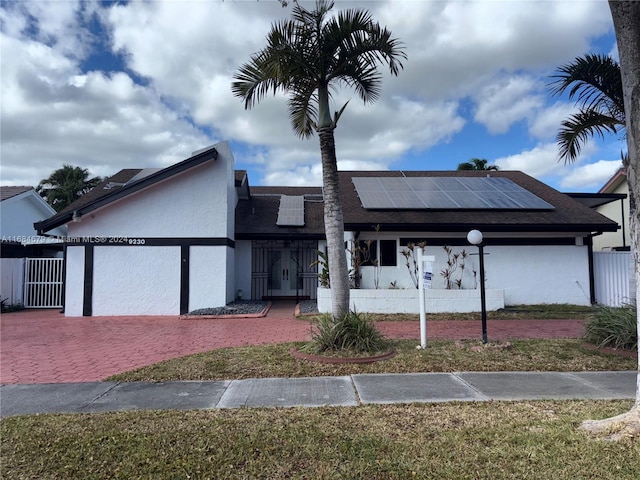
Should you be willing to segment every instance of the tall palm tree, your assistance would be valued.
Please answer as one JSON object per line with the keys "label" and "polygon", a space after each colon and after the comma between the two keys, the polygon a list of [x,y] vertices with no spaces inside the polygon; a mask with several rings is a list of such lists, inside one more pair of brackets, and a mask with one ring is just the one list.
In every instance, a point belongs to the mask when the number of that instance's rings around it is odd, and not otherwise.
{"label": "tall palm tree", "polygon": [[550,77],[557,79],[549,84],[552,95],[559,95],[567,91],[570,99],[575,101],[580,110],[563,121],[561,128],[556,138],[560,151],[560,157],[565,163],[575,161],[579,155],[583,144],[596,135],[603,137],[605,133],[625,133],[625,115],[620,65],[608,55],[588,54],[583,57],[578,57],[572,62],[558,68],[556,74]]}
{"label": "tall palm tree", "polygon": [[69,165],[62,165],[64,166],[56,170],[47,178],[42,180],[35,189],[56,211],[60,211],[84,194],[86,193],[103,180],[99,177],[89,178],[89,171],[80,167],[76,167]]}
{"label": "tall palm tree", "polygon": [[[640,300],[640,211],[637,206],[640,199],[640,2],[634,1],[609,0],[609,5],[612,16],[620,58],[621,88],[623,95],[623,110],[626,114],[628,156],[625,163],[629,188],[630,221],[631,248],[636,284],[636,305]],[[627,412],[618,416],[598,421],[584,421],[581,427],[598,432],[603,432],[618,438],[638,438],[640,434],[640,343],[638,349],[638,368],[636,378],[636,397],[633,407]],[[638,312],[636,328],[640,337],[640,308]]]}
{"label": "tall palm tree", "polygon": [[500,169],[495,165],[488,165],[488,160],[476,158],[472,158],[470,161],[458,164],[457,170],[475,170],[492,171],[496,171]]}
{"label": "tall palm tree", "polygon": [[351,87],[365,103],[375,101],[379,96],[382,77],[377,68],[378,64],[386,63],[391,73],[397,75],[406,56],[398,39],[391,38],[391,32],[374,22],[369,12],[353,8],[330,16],[334,3],[326,0],[316,0],[315,10],[307,10],[296,2],[290,19],[273,24],[267,36],[267,46],[251,56],[250,61],[239,68],[232,84],[232,93],[243,99],[247,110],[252,107],[270,92],[283,91],[289,95],[289,111],[292,128],[299,137],[308,138],[316,131],[319,137],[323,175],[324,217],[327,241],[333,317],[338,319],[349,310],[349,284],[344,242],[344,227],[334,139],[334,129],[347,104],[331,115],[330,104],[332,90],[339,86]]}

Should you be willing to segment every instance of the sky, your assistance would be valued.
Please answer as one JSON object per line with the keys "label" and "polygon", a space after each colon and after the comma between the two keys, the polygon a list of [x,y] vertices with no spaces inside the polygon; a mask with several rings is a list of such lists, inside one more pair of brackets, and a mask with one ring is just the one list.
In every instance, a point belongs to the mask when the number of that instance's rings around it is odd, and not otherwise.
{"label": "sky", "polygon": [[[247,169],[250,185],[322,185],[318,136],[302,141],[291,129],[284,95],[268,96],[251,110],[245,110],[242,100],[231,94],[232,75],[266,44],[265,37],[273,22],[289,17],[293,6],[283,7],[275,0],[117,1],[3,0],[0,6],[0,184],[34,186],[64,164],[87,168],[92,176],[109,176],[124,168],[165,167],[189,157],[195,151],[223,140],[229,141],[238,169]],[[397,78],[383,68],[382,94],[376,103],[364,105],[353,91],[343,89],[334,95],[334,110],[349,102],[335,132],[338,167],[342,170],[455,170],[459,163],[482,157],[503,170],[520,170],[563,192],[597,192],[619,167],[625,140],[614,134],[588,143],[574,165],[559,161],[555,138],[561,121],[578,110],[567,97],[550,97],[548,85],[556,68],[588,53],[617,54],[611,18],[606,0],[536,1],[383,0],[354,2],[337,0],[334,11],[363,7],[402,41],[408,58]],[[302,5],[311,9],[315,3],[302,1]]]}

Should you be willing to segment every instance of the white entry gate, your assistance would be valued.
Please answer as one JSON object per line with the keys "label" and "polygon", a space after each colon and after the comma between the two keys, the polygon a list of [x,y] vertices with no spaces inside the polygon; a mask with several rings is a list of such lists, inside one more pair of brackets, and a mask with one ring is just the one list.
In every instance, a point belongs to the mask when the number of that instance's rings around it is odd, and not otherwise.
{"label": "white entry gate", "polygon": [[615,252],[594,252],[595,295],[597,304],[618,307],[630,302],[632,298],[632,293],[630,287],[630,283],[632,268],[630,252]]}
{"label": "white entry gate", "polygon": [[25,263],[23,300],[25,308],[51,308],[62,307],[63,303],[63,271],[64,259],[60,258],[27,258]]}

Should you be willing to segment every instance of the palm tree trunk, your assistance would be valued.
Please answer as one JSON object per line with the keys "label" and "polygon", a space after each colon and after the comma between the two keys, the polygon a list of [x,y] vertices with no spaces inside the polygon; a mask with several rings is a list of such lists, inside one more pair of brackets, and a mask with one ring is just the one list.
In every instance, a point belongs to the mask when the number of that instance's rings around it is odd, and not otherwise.
{"label": "palm tree trunk", "polygon": [[333,126],[318,129],[320,144],[323,173],[324,219],[328,250],[329,277],[331,290],[332,312],[334,319],[342,317],[349,309],[349,285],[346,254],[344,243],[344,225],[336,156]]}
{"label": "palm tree trunk", "polygon": [[[631,252],[635,267],[636,289],[636,303],[640,300],[638,292],[640,288],[640,212],[637,207],[637,203],[640,198],[640,3],[633,1],[609,1],[619,50],[627,132],[628,154],[627,177],[629,188]],[[638,377],[635,408],[640,409],[640,344],[639,347],[639,356]],[[638,332],[640,336],[640,309],[638,309]]]}
{"label": "palm tree trunk", "polygon": [[[636,306],[640,299],[640,212],[637,207],[637,203],[640,198],[640,2],[630,1],[609,0],[619,52],[625,111],[628,152],[627,179],[629,187],[631,254],[634,264],[636,287]],[[615,438],[640,435],[640,343],[638,349],[639,362],[638,366],[636,396],[634,407],[628,412],[618,416],[599,421],[585,421],[581,427],[594,432],[604,432]],[[640,338],[640,309],[638,309],[637,327]]]}

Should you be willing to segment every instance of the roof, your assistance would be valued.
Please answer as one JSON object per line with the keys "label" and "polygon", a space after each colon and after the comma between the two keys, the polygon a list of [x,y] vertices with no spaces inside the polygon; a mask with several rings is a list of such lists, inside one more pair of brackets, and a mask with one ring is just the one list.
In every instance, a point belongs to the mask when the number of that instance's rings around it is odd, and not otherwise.
{"label": "roof", "polygon": [[[339,175],[345,230],[352,231],[373,231],[378,225],[381,231],[450,233],[455,232],[466,232],[471,228],[478,228],[485,232],[498,232],[531,233],[568,236],[575,234],[618,230],[618,224],[572,198],[521,172],[513,171],[490,172],[491,177],[503,177],[509,179],[553,206],[553,209],[522,209],[514,210],[480,209],[392,209],[364,209],[353,182],[353,177],[486,177],[487,171],[340,171]],[[298,238],[324,238],[322,191],[321,187],[251,187],[251,195],[249,199],[239,201],[236,211],[236,235],[237,239]],[[300,227],[281,227],[276,225],[280,195],[296,195],[305,197],[305,225]]]}
{"label": "roof", "polygon": [[626,169],[622,167],[611,177],[599,191],[598,193],[609,193],[615,191],[619,187],[621,183],[626,182],[627,178]]}
{"label": "roof", "polygon": [[613,202],[619,200],[628,198],[626,194],[606,193],[565,193],[569,196],[579,202],[591,208],[596,208]]}
{"label": "roof", "polygon": [[67,207],[48,219],[34,224],[37,232],[45,232],[69,222],[73,219],[74,213],[81,216],[148,187],[210,160],[215,160],[218,154],[215,148],[209,148],[180,162],[160,170],[150,169],[145,173],[145,169],[125,169],[101,183]]}
{"label": "roof", "polygon": [[[322,191],[321,187],[251,187],[251,194],[250,198],[239,200],[236,209],[235,231],[237,239],[271,239],[278,238],[301,239],[320,239],[325,237],[324,229]],[[281,195],[296,196],[304,196],[304,226],[277,226],[277,221]]]}
{"label": "roof", "polygon": [[466,232],[471,227],[490,232],[554,232],[558,233],[616,231],[618,227],[615,222],[581,204],[572,198],[521,172],[515,171],[492,171],[489,176],[507,178],[553,206],[554,210],[502,210],[490,209],[424,210],[406,209],[386,210],[364,209],[352,181],[352,177],[400,177],[487,177],[487,171],[377,171],[373,172],[353,171],[339,172],[345,230],[362,231],[372,230],[379,224],[382,231]]}
{"label": "roof", "polygon": [[34,188],[30,186],[0,186],[0,201],[3,201],[31,190]]}

